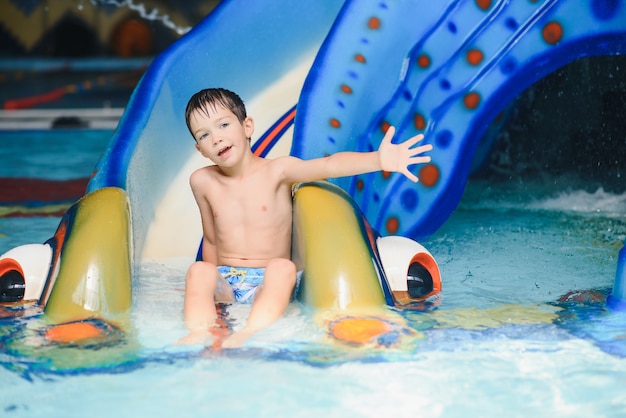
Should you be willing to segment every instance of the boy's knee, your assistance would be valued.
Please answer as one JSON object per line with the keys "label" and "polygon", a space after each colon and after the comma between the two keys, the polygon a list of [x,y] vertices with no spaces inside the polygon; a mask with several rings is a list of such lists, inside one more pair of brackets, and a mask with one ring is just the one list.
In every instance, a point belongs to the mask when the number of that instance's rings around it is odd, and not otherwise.
{"label": "boy's knee", "polygon": [[202,261],[196,261],[189,267],[188,272],[186,278],[186,283],[197,281],[199,280],[204,281],[210,280],[217,275],[217,268],[210,263]]}
{"label": "boy's knee", "polygon": [[288,259],[278,258],[270,261],[266,267],[266,272],[271,272],[271,275],[275,277],[280,277],[289,282],[290,284],[295,285],[296,280],[296,276],[297,270],[295,265],[292,261]]}

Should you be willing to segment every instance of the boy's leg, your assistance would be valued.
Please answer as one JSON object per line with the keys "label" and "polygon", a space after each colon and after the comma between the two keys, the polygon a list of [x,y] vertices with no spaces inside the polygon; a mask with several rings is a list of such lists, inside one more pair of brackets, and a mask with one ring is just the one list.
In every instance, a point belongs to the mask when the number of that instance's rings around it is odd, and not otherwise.
{"label": "boy's leg", "polygon": [[185,325],[191,332],[189,336],[180,341],[183,342],[196,342],[202,337],[206,337],[209,333],[208,329],[215,324],[217,317],[215,305],[215,300],[222,302],[229,302],[234,300],[232,290],[226,281],[218,274],[217,269],[213,264],[201,261],[192,264],[187,273],[185,284],[184,313]]}
{"label": "boy's leg", "polygon": [[246,325],[243,329],[235,333],[224,342],[223,347],[235,347],[240,345],[243,341],[256,332],[270,325],[283,315],[290,301],[296,282],[296,268],[294,263],[287,259],[273,259],[267,264],[264,277],[263,284],[258,290]]}

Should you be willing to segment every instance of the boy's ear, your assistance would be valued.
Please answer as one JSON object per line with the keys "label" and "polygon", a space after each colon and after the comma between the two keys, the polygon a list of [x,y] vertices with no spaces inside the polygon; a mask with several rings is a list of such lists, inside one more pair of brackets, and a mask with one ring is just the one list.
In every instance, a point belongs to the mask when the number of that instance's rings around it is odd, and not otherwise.
{"label": "boy's ear", "polygon": [[203,152],[201,148],[200,148],[198,143],[196,141],[195,146],[196,150],[200,152],[202,155],[206,157],[206,156]]}
{"label": "boy's ear", "polygon": [[251,138],[254,131],[254,122],[252,118],[250,117],[246,117],[243,122],[243,124],[246,136],[248,139]]}

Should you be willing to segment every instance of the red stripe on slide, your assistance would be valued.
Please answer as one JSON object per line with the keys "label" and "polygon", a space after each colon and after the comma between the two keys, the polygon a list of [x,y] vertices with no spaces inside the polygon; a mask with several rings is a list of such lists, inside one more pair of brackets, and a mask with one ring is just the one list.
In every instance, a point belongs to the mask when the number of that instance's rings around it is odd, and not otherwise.
{"label": "red stripe on slide", "polygon": [[264,139],[262,143],[258,147],[255,151],[255,155],[262,155],[268,145],[273,141],[277,134],[281,132],[281,130],[295,118],[296,110],[295,108],[285,116]]}

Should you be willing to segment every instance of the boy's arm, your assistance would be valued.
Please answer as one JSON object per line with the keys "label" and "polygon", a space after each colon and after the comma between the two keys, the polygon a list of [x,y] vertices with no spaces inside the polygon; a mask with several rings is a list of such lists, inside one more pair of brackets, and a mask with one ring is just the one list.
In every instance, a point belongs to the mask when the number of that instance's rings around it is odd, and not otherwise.
{"label": "boy's arm", "polygon": [[206,179],[198,173],[193,173],[190,179],[190,183],[194,197],[199,208],[201,217],[203,235],[202,244],[202,260],[217,265],[217,248],[215,242],[215,230],[211,207],[201,191],[204,186],[202,184]]}
{"label": "boy's arm", "polygon": [[412,147],[424,139],[424,134],[419,134],[414,136],[399,144],[392,144],[392,139],[395,133],[395,127],[390,126],[385,135],[379,147],[378,152],[382,170],[390,172],[400,172],[413,182],[419,182],[418,177],[411,172],[408,167],[417,164],[431,162],[431,157],[421,155],[433,149],[432,145],[428,144],[413,148]]}
{"label": "boy's arm", "polygon": [[423,134],[417,135],[399,144],[392,144],[391,141],[395,132],[395,127],[389,127],[377,151],[373,152],[340,152],[327,157],[309,160],[302,160],[295,158],[291,158],[285,167],[285,175],[288,181],[295,182],[302,182],[357,175],[377,171],[400,172],[412,181],[417,183],[418,179],[409,169],[410,165],[429,162],[431,158],[422,154],[432,149],[430,144],[412,148],[416,144],[423,139]]}
{"label": "boy's arm", "polygon": [[207,238],[205,234],[203,234],[202,249],[202,260],[208,262],[212,263],[213,265],[217,266],[217,252],[215,244],[210,242]]}

